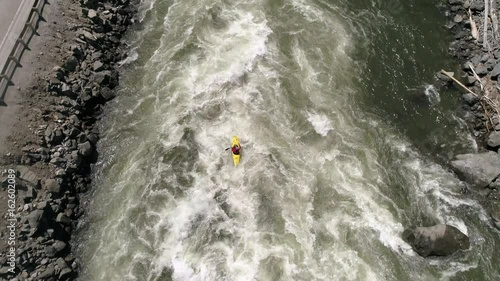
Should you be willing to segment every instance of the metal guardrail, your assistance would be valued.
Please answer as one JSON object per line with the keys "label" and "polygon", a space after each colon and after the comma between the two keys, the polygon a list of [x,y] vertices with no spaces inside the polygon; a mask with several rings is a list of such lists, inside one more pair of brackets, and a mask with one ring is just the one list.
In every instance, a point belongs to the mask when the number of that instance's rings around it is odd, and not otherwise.
{"label": "metal guardrail", "polygon": [[[24,0],[19,7],[17,12],[3,40],[0,45],[0,105],[6,105],[4,100],[7,89],[12,83],[12,79],[15,69],[22,64],[19,63],[22,55],[33,35],[36,34],[36,30],[39,20],[43,19],[42,14],[43,8],[47,0]],[[24,21],[24,25],[20,24]],[[1,51],[2,49],[7,51]]]}

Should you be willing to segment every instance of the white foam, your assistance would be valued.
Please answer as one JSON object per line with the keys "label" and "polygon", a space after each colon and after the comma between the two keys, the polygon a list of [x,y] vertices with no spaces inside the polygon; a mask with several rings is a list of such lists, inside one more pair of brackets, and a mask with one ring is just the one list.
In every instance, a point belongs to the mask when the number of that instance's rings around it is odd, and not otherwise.
{"label": "white foam", "polygon": [[315,131],[322,136],[326,136],[327,135],[329,131],[333,130],[332,124],[328,117],[326,115],[322,114],[307,112],[307,119],[311,124],[313,126]]}
{"label": "white foam", "polygon": [[425,90],[424,91],[425,94],[431,104],[434,105],[438,104],[441,100],[440,95],[436,88],[432,85],[424,85]]}

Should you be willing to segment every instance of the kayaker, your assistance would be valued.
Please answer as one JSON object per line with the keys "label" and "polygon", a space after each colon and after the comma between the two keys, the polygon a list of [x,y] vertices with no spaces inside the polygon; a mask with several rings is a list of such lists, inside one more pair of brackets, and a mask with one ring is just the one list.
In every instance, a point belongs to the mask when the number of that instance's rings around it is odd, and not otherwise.
{"label": "kayaker", "polygon": [[236,145],[232,147],[232,153],[236,155],[239,155],[240,149],[241,148],[237,145]]}

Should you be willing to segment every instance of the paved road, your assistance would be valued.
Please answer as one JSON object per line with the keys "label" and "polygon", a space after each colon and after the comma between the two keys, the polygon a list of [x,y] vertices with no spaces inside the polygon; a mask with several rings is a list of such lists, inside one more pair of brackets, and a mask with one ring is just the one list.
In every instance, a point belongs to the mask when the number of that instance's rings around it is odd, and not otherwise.
{"label": "paved road", "polygon": [[0,42],[2,42],[16,14],[18,9],[23,1],[17,0],[0,0]]}

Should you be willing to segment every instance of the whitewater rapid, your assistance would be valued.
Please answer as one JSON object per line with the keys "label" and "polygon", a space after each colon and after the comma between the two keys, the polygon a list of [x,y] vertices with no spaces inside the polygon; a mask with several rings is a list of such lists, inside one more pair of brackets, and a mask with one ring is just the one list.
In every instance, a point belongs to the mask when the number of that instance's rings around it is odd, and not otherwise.
{"label": "whitewater rapid", "polygon": [[[145,1],[140,6],[141,24],[130,37],[131,58],[123,62],[122,90],[101,125],[100,159],[96,166],[93,191],[88,195],[87,214],[81,227],[78,245],[83,272],[81,280],[221,280],[236,281],[269,280],[443,280],[479,266],[483,255],[492,255],[492,238],[477,228],[489,221],[479,204],[461,194],[461,183],[444,167],[421,155],[408,138],[383,117],[364,111],[360,101],[368,91],[363,79],[371,69],[356,53],[369,57],[377,55],[370,47],[371,34],[379,32],[390,18],[375,14],[377,7],[368,5],[363,17],[349,7],[349,1],[243,1],[194,0],[190,1]],[[431,223],[448,223],[471,236],[471,250],[455,260],[426,260],[416,255],[402,237],[405,228]],[[241,166],[234,167],[227,148],[233,135],[239,136],[243,146]],[[441,102],[438,91],[426,87],[435,105]]]}

